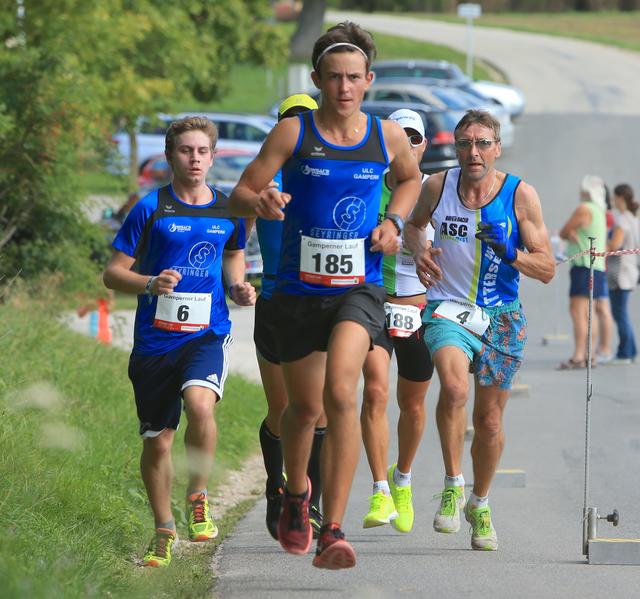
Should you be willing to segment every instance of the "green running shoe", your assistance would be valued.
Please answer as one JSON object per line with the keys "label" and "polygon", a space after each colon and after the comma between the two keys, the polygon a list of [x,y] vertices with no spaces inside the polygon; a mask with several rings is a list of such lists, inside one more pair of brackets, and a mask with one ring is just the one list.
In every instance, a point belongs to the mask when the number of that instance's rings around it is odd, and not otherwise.
{"label": "green running shoe", "polygon": [[143,558],[143,565],[151,567],[165,567],[169,565],[171,561],[171,548],[176,538],[176,531],[163,528],[158,528]]}
{"label": "green running shoe", "polygon": [[207,497],[204,493],[196,493],[187,497],[186,508],[187,506],[189,539],[194,542],[206,541],[214,538],[218,536],[218,529],[209,512],[209,505]]}
{"label": "green running shoe", "polygon": [[465,518],[471,525],[471,545],[474,550],[496,551],[498,547],[497,535],[495,530],[491,521],[491,511],[489,506],[482,508],[472,508],[468,503],[465,508]]}
{"label": "green running shoe", "polygon": [[381,490],[370,497],[370,502],[369,511],[363,520],[363,528],[369,528],[383,525],[388,523],[392,520],[397,517],[394,502],[392,497],[384,494]]}
{"label": "green running shoe", "polygon": [[400,532],[407,533],[411,531],[414,523],[414,509],[412,503],[412,489],[411,485],[403,486],[398,486],[394,483],[393,474],[398,465],[396,463],[389,468],[388,475],[388,481],[394,505],[397,512],[397,517],[391,521],[391,525]]}
{"label": "green running shoe", "polygon": [[464,508],[465,504],[464,487],[446,487],[441,494],[434,496],[434,498],[440,498],[441,502],[438,510],[435,515],[433,523],[433,527],[436,532],[445,533],[455,533],[459,531],[460,527],[460,511]]}

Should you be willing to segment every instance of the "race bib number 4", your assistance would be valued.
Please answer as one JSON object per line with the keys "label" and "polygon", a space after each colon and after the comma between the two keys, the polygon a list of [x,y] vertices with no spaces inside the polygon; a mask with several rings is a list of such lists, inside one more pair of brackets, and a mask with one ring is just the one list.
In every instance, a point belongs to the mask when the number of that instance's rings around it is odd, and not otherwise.
{"label": "race bib number 4", "polygon": [[153,326],[160,329],[175,332],[192,332],[201,330],[209,327],[211,307],[211,295],[207,293],[170,293],[158,297],[157,306]]}
{"label": "race bib number 4", "polygon": [[302,235],[301,240],[300,269],[300,279],[305,282],[332,287],[350,286],[365,282],[365,239],[331,240],[319,239]]}
{"label": "race bib number 4", "polygon": [[447,300],[440,303],[433,313],[434,316],[450,320],[458,324],[478,336],[482,336],[491,323],[489,317],[482,308],[474,304],[460,301],[451,300]]}
{"label": "race bib number 4", "polygon": [[386,320],[386,324],[390,337],[408,338],[422,326],[420,307],[410,305],[401,305],[385,302],[384,307]]}

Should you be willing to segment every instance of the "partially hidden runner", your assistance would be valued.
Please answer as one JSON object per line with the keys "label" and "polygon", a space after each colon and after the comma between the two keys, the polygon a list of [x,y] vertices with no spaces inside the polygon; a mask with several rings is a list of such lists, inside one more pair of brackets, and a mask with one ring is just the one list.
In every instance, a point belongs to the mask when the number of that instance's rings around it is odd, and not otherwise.
{"label": "partially hidden runner", "polygon": [[[369,511],[363,519],[363,528],[377,527],[389,523],[400,532],[409,532],[413,529],[414,515],[411,481],[411,467],[424,431],[425,421],[425,398],[433,372],[433,365],[423,337],[422,311],[426,305],[425,288],[418,278],[413,255],[402,247],[399,253],[383,257],[382,275],[387,295],[385,303],[386,325],[374,342],[374,348],[367,356],[364,366],[364,393],[361,414],[361,422],[364,444],[373,478],[373,492],[369,501]],[[398,368],[397,399],[400,411],[397,427],[398,441],[398,462],[388,467],[389,427],[386,411],[389,393],[389,366],[394,350]],[[422,118],[414,111],[400,108],[387,118],[396,122],[403,128],[415,160],[419,164],[428,142]],[[395,183],[391,172],[384,175],[379,221],[384,219]],[[425,232],[427,240],[433,240],[433,229],[429,224]],[[423,182],[429,177],[424,174]]]}
{"label": "partially hidden runner", "polygon": [[133,385],[142,441],[141,473],[155,520],[155,533],[142,562],[145,566],[168,566],[171,560],[171,548],[176,538],[176,528],[171,506],[173,470],[171,449],[183,408],[187,418],[185,441],[189,474],[186,502],[189,540],[204,541],[217,537],[218,531],[209,510],[207,486],[212,467],[217,435],[213,406],[222,398],[228,370],[228,351],[232,341],[225,289],[236,304],[246,306],[255,303],[255,289],[245,281],[245,224],[230,214],[226,196],[206,183],[206,175],[213,163],[217,134],[216,126],[206,118],[190,117],[172,123],[167,131],[165,153],[172,172],[172,183],[148,194],[133,207],[113,243],[114,253],[103,275],[107,288],[138,295],[133,347],[128,372]]}
{"label": "partially hidden runner", "polygon": [[[503,414],[514,376],[522,363],[526,334],[526,321],[518,296],[520,274],[548,283],[554,276],[555,264],[539,198],[534,188],[515,176],[496,170],[495,163],[501,154],[499,122],[486,111],[470,110],[455,127],[455,144],[460,167],[432,175],[424,185],[417,205],[405,230],[405,242],[414,253],[419,277],[428,289],[428,304],[424,314],[425,340],[439,376],[441,388],[436,414],[446,475],[433,525],[436,532],[453,533],[459,530],[461,509],[471,526],[471,547],[477,550],[497,550],[498,542],[488,501],[489,488],[504,447]],[[466,426],[466,403],[469,395],[468,374],[471,365],[475,375],[475,398],[473,412],[474,438],[470,449],[473,465],[473,491],[465,504],[464,481],[461,464]],[[433,247],[424,244],[422,232],[430,221],[435,230]]]}
{"label": "partially hidden runner", "polygon": [[[275,308],[272,299],[280,256],[283,221],[256,218],[256,226],[263,263],[261,291],[257,299],[255,309],[254,339],[260,373],[267,402],[268,412],[260,428],[259,437],[267,476],[266,487],[266,523],[269,533],[277,540],[277,527],[281,509],[285,483],[280,435],[280,420],[288,402],[288,397],[277,348],[273,312]],[[323,413],[315,427],[307,474],[311,482],[312,491],[309,508],[311,524],[316,538],[322,524],[322,515],[320,509],[321,483],[320,476],[320,453],[326,427],[326,420]],[[284,99],[278,109],[278,121],[318,107],[316,101],[308,94],[295,94]],[[282,175],[280,170],[274,178],[273,184],[282,191]]]}
{"label": "partially hidden runner", "polygon": [[[256,159],[248,166],[231,196],[232,211],[241,215],[284,221],[281,254],[273,300],[277,307],[276,318],[278,349],[290,401],[281,420],[283,454],[287,478],[278,534],[280,545],[290,553],[307,554],[313,540],[309,517],[310,486],[307,469],[315,427],[323,407],[328,418],[321,459],[323,523],[313,564],[317,567],[335,569],[355,566],[355,552],[340,529],[358,459],[361,440],[357,403],[357,385],[363,363],[384,323],[384,291],[381,275],[382,254],[396,253],[397,238],[420,190],[420,173],[400,125],[361,113],[360,104],[374,76],[369,67],[376,51],[371,35],[349,21],[329,29],[314,44],[312,81],[323,92],[321,108],[279,122],[269,135]],[[377,223],[383,172],[389,166],[397,182],[385,221]],[[281,167],[283,171],[283,191],[267,185]]]}

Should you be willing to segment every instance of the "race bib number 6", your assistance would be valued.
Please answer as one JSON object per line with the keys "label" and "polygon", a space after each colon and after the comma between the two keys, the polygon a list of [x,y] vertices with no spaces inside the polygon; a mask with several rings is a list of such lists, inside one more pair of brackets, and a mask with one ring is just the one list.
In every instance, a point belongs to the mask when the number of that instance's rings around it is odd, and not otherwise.
{"label": "race bib number 6", "polygon": [[175,332],[192,332],[201,330],[209,327],[211,307],[211,295],[207,293],[172,293],[159,296],[156,309],[153,326],[160,329]]}
{"label": "race bib number 6", "polygon": [[483,309],[477,305],[465,302],[452,300],[447,300],[440,303],[433,313],[434,316],[450,320],[458,324],[473,333],[479,336],[483,335],[490,323],[489,317]]}
{"label": "race bib number 6", "polygon": [[407,338],[420,329],[422,322],[420,308],[412,305],[401,305],[385,302],[384,305],[387,329],[391,337]]}
{"label": "race bib number 6", "polygon": [[301,240],[300,267],[300,279],[305,282],[332,287],[350,286],[365,282],[365,239],[332,240],[320,239],[302,235]]}

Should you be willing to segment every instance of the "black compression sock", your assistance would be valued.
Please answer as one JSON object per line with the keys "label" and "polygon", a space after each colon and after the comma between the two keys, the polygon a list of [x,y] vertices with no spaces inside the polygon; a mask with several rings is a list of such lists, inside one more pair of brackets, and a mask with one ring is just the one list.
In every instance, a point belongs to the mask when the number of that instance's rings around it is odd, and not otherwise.
{"label": "black compression sock", "polygon": [[325,435],[326,427],[317,427],[314,432],[313,443],[307,471],[312,487],[312,493],[310,501],[311,504],[319,508],[322,489],[320,473],[320,458],[322,443]]}
{"label": "black compression sock", "polygon": [[259,435],[265,468],[267,475],[267,492],[271,494],[277,492],[278,489],[284,486],[283,469],[283,461],[280,437],[275,436],[269,430],[264,420],[260,428]]}

